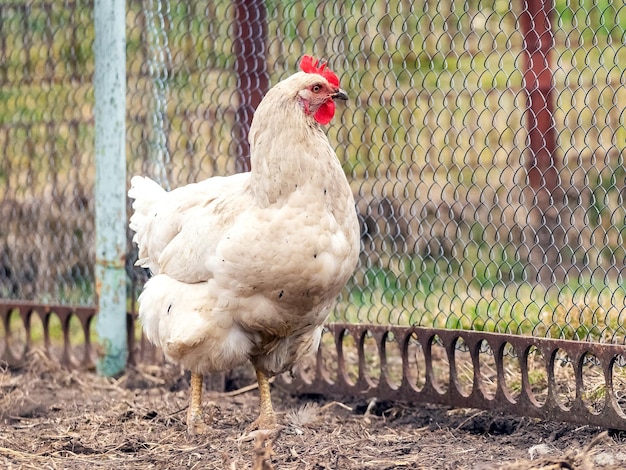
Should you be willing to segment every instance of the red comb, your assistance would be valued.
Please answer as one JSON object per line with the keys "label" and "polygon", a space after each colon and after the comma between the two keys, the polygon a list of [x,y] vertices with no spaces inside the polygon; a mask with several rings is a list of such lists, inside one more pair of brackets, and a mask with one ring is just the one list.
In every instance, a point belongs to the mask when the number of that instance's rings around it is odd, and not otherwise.
{"label": "red comb", "polygon": [[300,68],[303,72],[310,73],[314,73],[318,74],[322,76],[331,84],[337,87],[339,86],[339,80],[336,74],[330,70],[326,68],[327,63],[314,59],[312,56],[304,55],[300,63]]}

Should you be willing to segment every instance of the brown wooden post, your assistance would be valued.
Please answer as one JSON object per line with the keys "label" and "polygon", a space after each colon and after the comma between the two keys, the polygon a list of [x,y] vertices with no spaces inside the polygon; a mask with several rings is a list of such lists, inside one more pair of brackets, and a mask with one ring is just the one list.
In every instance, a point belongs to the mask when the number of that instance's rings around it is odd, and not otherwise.
{"label": "brown wooden post", "polygon": [[563,227],[559,215],[563,202],[563,195],[559,180],[559,164],[556,157],[556,131],[554,115],[555,94],[552,63],[552,52],[554,44],[554,37],[552,29],[552,18],[554,10],[554,0],[522,0],[522,11],[519,18],[524,40],[524,59],[523,82],[527,97],[525,117],[529,140],[526,165],[528,181],[526,202],[529,206],[529,236],[525,237],[530,265],[534,268],[533,279],[547,285],[563,279],[567,269],[565,261],[561,257],[564,240]]}
{"label": "brown wooden post", "polygon": [[248,134],[254,111],[269,88],[269,76],[267,70],[267,14],[264,0],[235,0],[234,44],[235,60],[235,68],[237,76],[237,85],[239,96],[239,103],[236,113],[235,133],[234,137],[236,148],[236,170],[240,172],[250,170]]}
{"label": "brown wooden post", "polygon": [[554,40],[551,24],[551,18],[554,6],[552,1],[534,0],[522,0],[524,8],[520,16],[520,22],[523,33],[525,48],[524,86],[527,94],[527,101],[526,120],[530,143],[530,153],[527,165],[529,185],[537,191],[546,191],[550,193],[558,187],[558,168],[554,157],[556,146],[556,132],[554,120],[554,92],[551,56]]}

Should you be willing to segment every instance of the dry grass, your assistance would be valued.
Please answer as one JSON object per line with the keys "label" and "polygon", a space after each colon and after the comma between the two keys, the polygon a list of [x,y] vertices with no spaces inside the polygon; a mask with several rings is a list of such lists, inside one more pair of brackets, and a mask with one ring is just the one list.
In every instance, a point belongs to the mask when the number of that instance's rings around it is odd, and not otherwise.
{"label": "dry grass", "polygon": [[[189,439],[185,434],[184,411],[187,404],[187,385],[179,370],[173,367],[141,366],[116,379],[108,379],[86,372],[64,370],[39,352],[32,352],[27,368],[19,370],[3,370],[0,376],[0,465],[8,469],[49,469],[116,468],[120,469],[185,468],[277,470],[290,469],[391,469],[399,468],[478,469],[512,468],[516,469],[561,468],[584,469],[590,462],[597,468],[615,469],[626,463],[626,457],[619,447],[620,434],[594,441],[600,431],[585,426],[578,427],[503,416],[485,411],[444,409],[440,407],[373,401],[352,400],[346,403],[328,402],[320,397],[297,398],[275,387],[273,393],[281,425],[276,433],[246,432],[257,412],[258,398],[251,389],[225,394],[206,392],[205,416],[211,411],[215,418],[206,434]],[[550,467],[556,462],[564,462],[570,466]]]}
{"label": "dry grass", "polygon": [[591,470],[597,468],[593,456],[598,454],[597,446],[608,439],[608,433],[604,432],[599,434],[594,438],[582,449],[573,449],[567,452],[563,457],[557,458],[539,458],[536,463],[521,462],[503,466],[501,470],[549,470],[568,469]]}

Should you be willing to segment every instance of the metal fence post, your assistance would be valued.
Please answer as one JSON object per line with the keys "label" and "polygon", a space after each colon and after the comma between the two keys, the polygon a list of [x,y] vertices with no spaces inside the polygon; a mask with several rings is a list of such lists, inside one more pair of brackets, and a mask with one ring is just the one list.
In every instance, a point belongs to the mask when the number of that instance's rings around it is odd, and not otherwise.
{"label": "metal fence post", "polygon": [[125,369],[127,357],[126,280],[125,264],[126,242],[126,159],[125,155],[126,75],[125,37],[126,17],[124,0],[96,0],[94,5],[95,35],[94,49],[95,55],[95,130],[96,182],[95,187],[96,209],[96,288],[98,299],[97,331],[101,348],[97,367],[100,373],[108,376],[115,375]]}

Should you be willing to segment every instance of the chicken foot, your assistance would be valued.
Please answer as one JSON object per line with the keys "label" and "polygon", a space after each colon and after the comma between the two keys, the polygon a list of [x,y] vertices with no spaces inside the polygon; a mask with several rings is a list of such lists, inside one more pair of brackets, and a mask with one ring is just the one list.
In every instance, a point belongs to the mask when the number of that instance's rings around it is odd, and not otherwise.
{"label": "chicken foot", "polygon": [[260,415],[250,426],[251,429],[267,430],[272,430],[276,428],[277,422],[276,416],[271,402],[270,385],[268,376],[262,371],[255,367],[259,390],[260,406]]}
{"label": "chicken foot", "polygon": [[201,406],[203,382],[203,375],[191,371],[191,376],[190,383],[191,387],[190,394],[190,403],[187,412],[187,431],[190,436],[202,433],[206,428],[203,421],[201,410]]}

